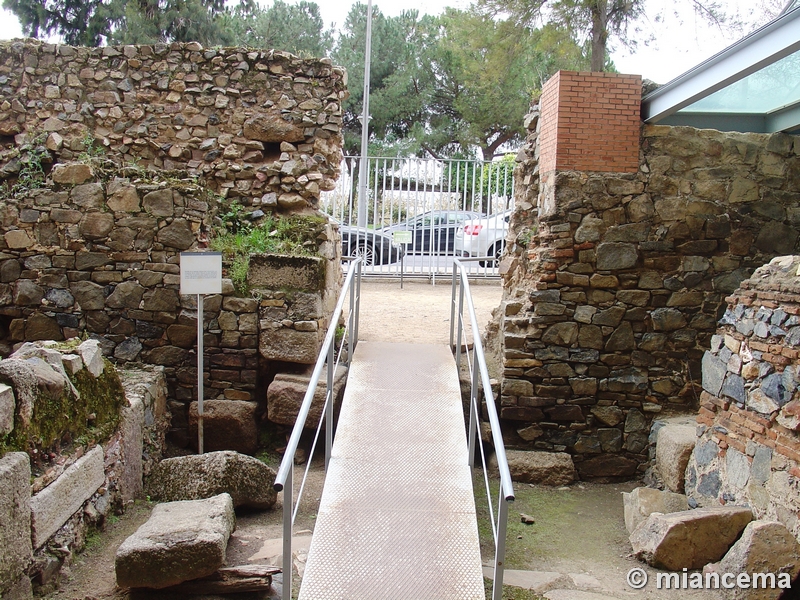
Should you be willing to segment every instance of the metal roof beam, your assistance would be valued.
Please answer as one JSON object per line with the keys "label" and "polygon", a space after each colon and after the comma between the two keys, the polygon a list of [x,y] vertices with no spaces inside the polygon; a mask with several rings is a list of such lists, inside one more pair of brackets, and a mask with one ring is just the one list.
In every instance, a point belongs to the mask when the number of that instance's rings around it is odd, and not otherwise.
{"label": "metal roof beam", "polygon": [[765,119],[768,132],[787,131],[791,131],[800,128],[800,103],[796,103],[788,107],[785,107],[779,111],[768,114]]}
{"label": "metal roof beam", "polygon": [[683,108],[795,52],[800,50],[800,8],[796,8],[783,15],[682,75],[644,97],[642,101],[642,118],[647,122],[659,122]]}
{"label": "metal roof beam", "polygon": [[659,125],[684,126],[693,127],[697,129],[712,129],[729,132],[738,132],[767,133],[767,118],[761,114],[723,113],[685,112],[678,115],[667,116],[658,122]]}

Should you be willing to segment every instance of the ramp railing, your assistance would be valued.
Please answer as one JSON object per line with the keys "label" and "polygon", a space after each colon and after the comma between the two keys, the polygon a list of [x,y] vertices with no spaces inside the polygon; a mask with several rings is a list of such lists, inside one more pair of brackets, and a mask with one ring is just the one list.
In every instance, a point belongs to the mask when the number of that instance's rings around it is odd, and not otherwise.
{"label": "ramp railing", "polygon": [[[292,529],[300,504],[306,480],[323,424],[325,425],[325,468],[327,472],[333,441],[334,409],[334,375],[343,357],[344,339],[348,340],[345,364],[349,365],[358,341],[358,326],[362,269],[362,258],[356,258],[350,263],[343,286],[312,374],[293,429],[274,482],[274,488],[278,491],[283,491],[283,555],[282,559],[283,581],[282,600],[291,600],[292,588]],[[323,407],[296,500],[293,497],[293,481],[294,459],[323,370],[327,366],[327,388]],[[337,355],[336,351],[336,334],[347,296],[350,307],[342,342]]]}
{"label": "ramp railing", "polygon": [[[508,503],[514,501],[515,497],[503,440],[480,335],[480,331],[469,286],[468,271],[463,262],[485,260],[488,256],[469,259],[455,259],[454,264],[452,286],[450,330],[450,344],[455,353],[456,363],[459,370],[463,356],[467,361],[471,381],[469,410],[468,441],[470,467],[474,468],[476,442],[480,450],[481,463],[495,548],[492,600],[501,600],[503,582],[508,509]],[[486,453],[482,444],[478,443],[479,437],[480,408],[483,401],[491,429],[491,434],[499,471],[500,484],[496,506],[493,502],[490,488]],[[472,335],[472,350],[462,351],[462,344],[466,339],[465,308]]]}

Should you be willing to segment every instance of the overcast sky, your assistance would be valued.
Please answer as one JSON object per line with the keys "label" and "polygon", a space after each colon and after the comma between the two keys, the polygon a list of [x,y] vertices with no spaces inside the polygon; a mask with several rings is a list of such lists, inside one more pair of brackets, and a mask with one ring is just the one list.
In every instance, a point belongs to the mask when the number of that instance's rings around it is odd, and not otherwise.
{"label": "overcast sky", "polygon": [[[668,82],[736,41],[741,35],[724,34],[692,14],[687,14],[679,18],[672,15],[670,10],[663,11],[668,17],[662,22],[644,21],[638,38],[653,36],[654,40],[646,46],[640,45],[633,53],[623,48],[612,51],[612,57],[619,71],[628,74],[637,74],[661,84]],[[470,0],[375,0],[375,4],[379,6],[384,14],[394,16],[407,9],[418,9],[420,13],[437,14],[447,6],[463,9],[469,8]],[[317,0],[326,26],[335,23],[338,27],[342,24],[354,0]],[[0,39],[9,39],[22,36],[16,16],[6,10],[0,19]],[[682,6],[673,0],[647,0],[650,5],[662,10],[666,6]],[[754,5],[757,0],[723,0],[729,7]],[[758,0],[774,2],[778,0]]]}

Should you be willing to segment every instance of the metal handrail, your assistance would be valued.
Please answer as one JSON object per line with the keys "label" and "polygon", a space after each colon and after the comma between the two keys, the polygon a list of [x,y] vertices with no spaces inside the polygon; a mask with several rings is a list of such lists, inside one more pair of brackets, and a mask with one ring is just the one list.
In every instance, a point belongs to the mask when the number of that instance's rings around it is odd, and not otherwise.
{"label": "metal handrail", "polygon": [[[505,543],[508,513],[508,502],[514,501],[515,497],[498,416],[492,391],[477,319],[469,286],[467,270],[462,263],[481,259],[454,259],[452,286],[450,332],[450,344],[455,352],[457,366],[460,367],[462,351],[462,331],[466,336],[466,329],[464,321],[464,304],[466,298],[467,312],[472,330],[473,340],[472,356],[465,351],[471,378],[470,405],[470,420],[468,432],[470,468],[474,468],[476,438],[478,437],[479,415],[478,389],[479,377],[483,390],[483,395],[489,420],[500,477],[500,483],[496,520],[489,485],[485,452],[482,444],[479,445],[495,544],[494,576],[492,594],[492,600],[501,600],[505,560]],[[456,300],[458,290],[458,309],[456,312]]]}
{"label": "metal handrail", "polygon": [[[347,364],[349,365],[358,340],[358,321],[360,309],[360,298],[362,259],[358,258],[351,261],[338,301],[331,317],[330,324],[313,371],[273,486],[276,491],[284,491],[283,502],[283,557],[282,561],[283,579],[282,600],[291,600],[292,584],[292,528],[297,512],[293,510],[293,475],[294,459],[324,366],[327,362],[327,388],[325,401],[308,462],[310,464],[323,421],[325,422],[325,470],[327,471],[332,449],[334,412],[333,385],[334,375],[338,362],[335,356],[335,336],[346,298],[349,292],[350,309],[346,329],[348,344]],[[296,503],[299,506],[308,470],[307,466],[301,485]]]}

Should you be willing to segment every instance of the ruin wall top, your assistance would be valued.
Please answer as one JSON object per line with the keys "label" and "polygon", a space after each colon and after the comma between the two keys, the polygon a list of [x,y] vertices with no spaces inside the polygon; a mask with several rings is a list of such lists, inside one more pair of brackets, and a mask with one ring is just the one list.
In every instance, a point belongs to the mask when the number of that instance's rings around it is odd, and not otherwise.
{"label": "ruin wall top", "polygon": [[138,166],[185,170],[203,180],[205,186],[223,196],[239,198],[243,205],[296,211],[317,206],[320,191],[334,188],[341,159],[341,104],[346,97],[346,73],[327,59],[301,59],[283,51],[236,48],[204,48],[198,43],[88,48],[46,44],[31,39],[0,43],[0,178],[15,177],[20,167],[14,160],[17,145],[35,138],[43,139],[57,162],[73,160],[93,144],[104,147],[106,155]]}

